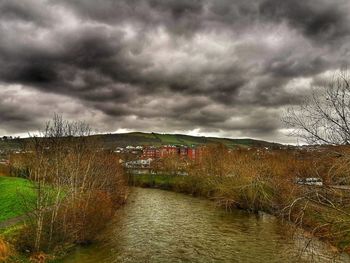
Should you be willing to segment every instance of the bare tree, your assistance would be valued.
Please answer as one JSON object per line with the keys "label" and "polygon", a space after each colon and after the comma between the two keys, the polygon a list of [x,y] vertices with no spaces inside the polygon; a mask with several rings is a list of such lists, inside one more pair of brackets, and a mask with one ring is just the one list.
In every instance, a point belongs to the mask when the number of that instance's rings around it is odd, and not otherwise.
{"label": "bare tree", "polygon": [[[283,120],[293,132],[293,134],[302,138],[309,144],[344,145],[350,145],[350,78],[349,71],[340,71],[326,82],[318,89],[314,88],[312,94],[304,100],[303,104],[288,109]],[[286,208],[289,212],[289,219],[293,220],[300,225],[308,225],[304,221],[310,211],[320,211],[317,219],[313,225],[312,233],[321,238],[331,239],[341,241],[346,240],[349,232],[350,213],[346,210],[349,205],[349,196],[348,191],[343,191],[328,185],[329,184],[339,183],[339,178],[345,183],[349,182],[349,154],[348,147],[341,147],[337,146],[336,157],[332,158],[332,147],[326,154],[328,159],[321,159],[318,163],[321,161],[328,164],[327,172],[328,182],[321,187],[316,187],[312,186],[308,187],[303,186],[299,188],[299,192]],[[348,249],[345,245],[342,249]],[[318,174],[317,170],[314,171]]]}
{"label": "bare tree", "polygon": [[34,252],[49,251],[59,242],[85,242],[92,239],[104,222],[100,220],[104,215],[106,220],[112,215],[114,206],[125,198],[126,191],[123,170],[118,161],[117,156],[110,152],[105,152],[97,141],[91,137],[91,129],[85,122],[71,122],[63,120],[61,116],[55,115],[52,121],[48,122],[40,136],[32,137],[26,148],[26,161],[25,165],[29,171],[29,178],[32,182],[37,196],[35,204],[24,198],[28,212],[30,227],[29,243]]}
{"label": "bare tree", "polygon": [[323,84],[321,89],[314,89],[310,97],[306,98],[302,104],[288,109],[283,120],[286,124],[288,128],[293,130],[293,135],[296,135],[304,139],[311,144],[329,144],[333,145],[346,144],[350,144],[350,77],[348,71],[341,71],[335,75],[328,81]]}

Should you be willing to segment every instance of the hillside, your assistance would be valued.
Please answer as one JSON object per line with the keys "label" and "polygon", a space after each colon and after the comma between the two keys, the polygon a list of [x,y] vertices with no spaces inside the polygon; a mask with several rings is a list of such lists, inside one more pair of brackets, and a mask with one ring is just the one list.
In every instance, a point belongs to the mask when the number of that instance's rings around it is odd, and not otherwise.
{"label": "hillside", "polygon": [[[247,139],[235,139],[212,137],[194,136],[179,134],[164,134],[154,133],[133,132],[129,133],[109,134],[97,134],[90,137],[99,139],[103,144],[104,148],[113,149],[116,147],[124,147],[128,145],[136,146],[137,145],[152,145],[156,146],[165,145],[177,145],[194,146],[217,143],[221,143],[226,145],[229,147],[270,147],[279,146],[280,144],[246,138]],[[0,157],[2,152],[21,149],[27,140],[27,137],[22,139],[0,140]]]}
{"label": "hillside", "polygon": [[235,147],[239,146],[244,147],[268,147],[279,146],[279,144],[265,141],[250,139],[249,138],[243,139],[234,139],[213,137],[195,136],[186,135],[180,134],[166,134],[152,133],[134,132],[129,133],[117,134],[106,134],[94,135],[99,138],[100,138],[106,147],[112,147],[132,145],[134,146],[139,145],[153,145],[157,146],[164,145],[180,145],[193,146],[216,143],[221,143],[226,145],[229,147]]}

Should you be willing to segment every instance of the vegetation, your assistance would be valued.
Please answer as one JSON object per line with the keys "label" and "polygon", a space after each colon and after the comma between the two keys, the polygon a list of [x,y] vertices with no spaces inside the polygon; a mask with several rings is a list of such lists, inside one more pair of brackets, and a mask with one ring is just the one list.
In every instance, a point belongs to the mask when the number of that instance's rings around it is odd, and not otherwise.
{"label": "vegetation", "polygon": [[[350,252],[350,219],[349,215],[350,209],[349,205],[350,195],[349,191],[340,190],[331,185],[344,176],[338,168],[348,160],[338,155],[331,155],[328,151],[319,153],[311,152],[278,150],[274,151],[250,151],[242,149],[238,150],[231,150],[223,145],[209,146],[200,160],[189,165],[187,171],[188,175],[157,174],[139,175],[132,176],[129,182],[133,185],[148,187],[157,187],[206,197],[211,199],[227,209],[238,208],[253,212],[264,211],[294,222],[298,226],[308,230],[321,239],[331,243],[343,251]],[[296,184],[296,178],[306,178],[309,177],[321,177],[324,182],[323,186]],[[338,153],[350,151],[346,148],[337,148]]]}
{"label": "vegetation", "polygon": [[3,164],[0,164],[0,176],[6,176],[10,174],[10,170],[8,166]]}
{"label": "vegetation", "polygon": [[23,139],[15,138],[0,138],[0,149],[5,152],[11,151],[23,148],[24,144],[24,140]]}
{"label": "vegetation", "polygon": [[[27,180],[18,178],[1,179],[14,182],[14,187],[19,184],[23,184],[22,189],[29,185],[31,192],[23,194],[18,202],[25,210],[25,223],[11,238],[11,242],[17,251],[29,254],[34,261],[47,258],[46,254],[57,255],[67,246],[92,242],[100,231],[112,217],[116,208],[125,202],[127,195],[127,188],[125,182],[123,170],[116,155],[107,151],[102,151],[99,142],[89,137],[90,129],[85,123],[64,121],[61,117],[55,116],[53,120],[47,124],[40,137],[34,137],[27,140],[24,153],[16,154],[16,158],[11,158],[11,164],[17,170],[26,171]],[[16,192],[7,185],[7,189],[12,193],[7,199],[12,201],[16,201]],[[35,195],[35,199],[29,197]]]}
{"label": "vegetation", "polygon": [[0,262],[5,261],[6,257],[7,259],[10,253],[8,245],[2,240],[0,238]]}
{"label": "vegetation", "polygon": [[25,213],[26,209],[25,205],[23,201],[25,198],[29,202],[35,202],[36,198],[35,191],[34,191],[32,183],[26,179],[9,177],[0,176],[0,222],[5,220],[19,216]]}
{"label": "vegetation", "polygon": [[188,177],[180,176],[175,176],[167,174],[152,174],[148,173],[150,174],[134,175],[130,175],[129,178],[129,185],[144,187],[159,188],[167,190],[172,190],[177,189],[181,190],[178,186],[184,183],[188,180]]}

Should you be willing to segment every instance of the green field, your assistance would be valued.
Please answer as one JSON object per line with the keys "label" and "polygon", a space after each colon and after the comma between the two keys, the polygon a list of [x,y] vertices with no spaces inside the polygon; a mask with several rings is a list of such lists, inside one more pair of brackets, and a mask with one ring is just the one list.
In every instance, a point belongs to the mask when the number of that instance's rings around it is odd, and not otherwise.
{"label": "green field", "polygon": [[24,206],[25,207],[23,200],[26,199],[26,204],[29,201],[35,201],[35,194],[31,184],[28,180],[20,178],[10,177],[4,177],[0,176],[0,222],[20,215],[25,212]]}

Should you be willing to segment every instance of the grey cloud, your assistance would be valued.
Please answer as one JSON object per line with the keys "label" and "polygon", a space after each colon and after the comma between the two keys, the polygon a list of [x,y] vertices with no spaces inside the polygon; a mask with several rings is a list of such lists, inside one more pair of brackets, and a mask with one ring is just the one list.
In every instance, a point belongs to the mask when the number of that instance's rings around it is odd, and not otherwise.
{"label": "grey cloud", "polygon": [[[21,91],[34,90],[40,98],[30,114],[24,110],[16,109],[15,104],[2,103],[1,130],[21,132],[27,126],[33,128],[38,127],[38,123],[58,110],[72,118],[84,116],[105,130],[112,131],[119,128],[149,130],[155,127],[161,131],[188,131],[198,129],[203,132],[269,138],[278,136],[281,127],[279,117],[284,105],[299,104],[307,87],[296,92],[291,87],[295,80],[313,79],[327,71],[332,71],[348,63],[350,57],[349,37],[350,23],[347,15],[350,5],[346,0],[326,1],[294,1],[260,0],[256,1],[220,0],[215,1],[201,0],[140,0],[103,1],[81,0],[27,0],[23,1],[3,1],[0,5],[0,83],[5,87],[21,85]],[[49,115],[45,95],[61,103],[66,100],[71,103],[65,108],[55,106]],[[31,102],[23,100],[24,105]]]}
{"label": "grey cloud", "polygon": [[14,22],[21,22],[32,23],[39,26],[49,26],[54,21],[53,19],[51,6],[46,6],[42,4],[42,0],[35,1],[29,0],[3,0],[0,4],[0,12],[3,20],[8,20]]}
{"label": "grey cloud", "polygon": [[284,1],[272,0],[265,0],[260,6],[260,10],[261,14],[273,20],[279,21],[286,20],[293,26],[300,30],[306,35],[318,41],[332,41],[347,36],[349,33],[349,23],[348,14],[350,10],[350,5],[347,0],[331,1],[326,0],[312,1],[296,1],[288,0]]}

